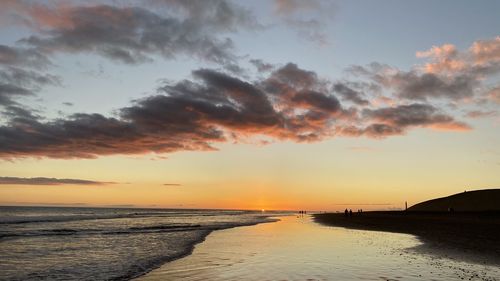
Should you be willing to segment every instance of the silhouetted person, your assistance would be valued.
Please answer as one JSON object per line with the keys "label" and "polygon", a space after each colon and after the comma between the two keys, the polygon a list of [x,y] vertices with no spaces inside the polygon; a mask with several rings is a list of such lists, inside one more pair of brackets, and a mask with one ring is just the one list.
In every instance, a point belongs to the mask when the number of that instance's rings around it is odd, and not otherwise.
{"label": "silhouetted person", "polygon": [[348,210],[346,207],[345,212],[345,217],[348,217]]}
{"label": "silhouetted person", "polygon": [[349,216],[352,217],[352,213],[353,215],[352,210],[353,209],[350,209],[349,212]]}

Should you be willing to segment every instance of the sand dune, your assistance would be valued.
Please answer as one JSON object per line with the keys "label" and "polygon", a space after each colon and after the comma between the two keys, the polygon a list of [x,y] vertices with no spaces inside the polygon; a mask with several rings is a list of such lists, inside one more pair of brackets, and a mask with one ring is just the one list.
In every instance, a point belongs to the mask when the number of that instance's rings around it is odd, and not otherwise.
{"label": "sand dune", "polygon": [[445,197],[430,200],[416,204],[408,209],[410,211],[430,211],[434,212],[447,211],[451,208],[455,211],[500,211],[500,189],[487,189],[485,190],[477,190],[460,193]]}

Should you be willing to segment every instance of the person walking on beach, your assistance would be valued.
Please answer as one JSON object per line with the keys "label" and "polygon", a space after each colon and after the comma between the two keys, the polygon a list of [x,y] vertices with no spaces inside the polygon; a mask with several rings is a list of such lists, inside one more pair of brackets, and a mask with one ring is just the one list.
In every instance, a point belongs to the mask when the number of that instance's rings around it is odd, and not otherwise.
{"label": "person walking on beach", "polygon": [[352,216],[353,212],[352,214],[352,209],[350,209],[349,212],[349,217],[353,217]]}
{"label": "person walking on beach", "polygon": [[348,217],[348,210],[346,207],[345,212],[345,217]]}

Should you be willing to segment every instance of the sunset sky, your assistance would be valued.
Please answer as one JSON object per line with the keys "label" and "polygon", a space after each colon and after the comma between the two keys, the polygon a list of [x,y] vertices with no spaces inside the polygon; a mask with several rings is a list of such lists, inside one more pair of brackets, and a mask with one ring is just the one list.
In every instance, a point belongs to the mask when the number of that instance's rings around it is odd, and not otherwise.
{"label": "sunset sky", "polygon": [[281,209],[338,210],[346,208],[390,209],[471,189],[500,188],[500,1],[296,1],[292,0],[246,1],[207,0],[203,1],[160,0],[128,1],[18,1],[2,0],[0,6],[0,205],[56,205],[191,208]]}

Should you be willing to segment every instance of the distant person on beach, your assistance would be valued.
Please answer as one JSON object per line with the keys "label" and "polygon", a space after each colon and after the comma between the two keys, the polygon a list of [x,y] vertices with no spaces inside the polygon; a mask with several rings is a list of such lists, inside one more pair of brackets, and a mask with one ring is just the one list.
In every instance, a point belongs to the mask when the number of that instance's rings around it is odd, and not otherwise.
{"label": "distant person on beach", "polygon": [[352,217],[352,213],[353,215],[352,210],[353,209],[350,209],[349,212],[349,216]]}
{"label": "distant person on beach", "polygon": [[348,209],[346,207],[345,212],[345,217],[349,216],[348,215]]}

